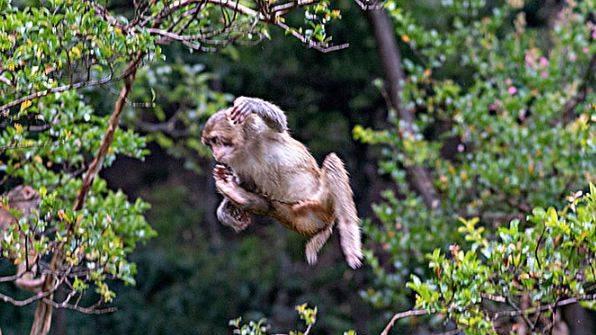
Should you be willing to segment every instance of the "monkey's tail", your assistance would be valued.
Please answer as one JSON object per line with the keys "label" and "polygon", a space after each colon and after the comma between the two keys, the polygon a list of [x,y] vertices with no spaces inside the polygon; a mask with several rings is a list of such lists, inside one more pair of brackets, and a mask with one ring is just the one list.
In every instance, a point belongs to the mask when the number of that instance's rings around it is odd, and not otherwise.
{"label": "monkey's tail", "polygon": [[351,268],[355,269],[361,266],[362,262],[362,258],[360,226],[360,221],[357,214],[353,198],[353,193],[349,183],[349,179],[348,174],[341,159],[335,153],[331,153],[326,157],[322,167],[324,177],[330,190],[334,205],[334,210],[340,235],[340,240],[341,246],[348,264]]}

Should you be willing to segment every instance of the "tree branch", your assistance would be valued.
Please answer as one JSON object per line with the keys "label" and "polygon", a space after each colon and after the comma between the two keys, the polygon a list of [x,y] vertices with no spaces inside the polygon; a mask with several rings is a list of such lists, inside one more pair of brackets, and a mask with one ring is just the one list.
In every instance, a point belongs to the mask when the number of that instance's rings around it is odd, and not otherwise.
{"label": "tree branch", "polygon": [[[513,317],[521,315],[525,315],[552,309],[580,302],[581,301],[591,301],[596,300],[596,294],[591,294],[589,295],[583,295],[578,297],[574,297],[561,300],[555,303],[524,309],[517,308],[514,310],[499,312],[495,313],[492,319],[494,321],[503,317]],[[434,313],[423,309],[414,309],[395,314],[381,333],[381,335],[388,335],[394,326],[395,322],[401,319],[414,316],[420,316]],[[491,300],[502,302],[505,298],[486,294],[482,294],[483,297],[494,297]],[[456,330],[449,331],[448,334],[454,334],[462,330],[454,329]]]}
{"label": "tree branch", "polygon": [[4,294],[0,293],[0,300],[6,303],[9,303],[17,307],[22,307],[26,306],[47,296],[51,294],[53,292],[49,292],[41,293],[40,291],[40,294],[37,294],[23,300],[19,300],[15,299],[14,298]]}
{"label": "tree branch", "polygon": [[78,82],[74,84],[70,84],[57,87],[33,93],[23,97],[19,98],[1,106],[0,105],[0,110],[3,114],[3,116],[7,116],[7,110],[29,100],[39,99],[50,94],[59,93],[73,89],[79,89],[92,86],[96,86],[105,84],[113,80],[117,80],[121,78],[127,74],[124,73],[116,78],[111,75],[107,77],[97,80]]}
{"label": "tree branch", "polygon": [[493,320],[496,320],[503,317],[512,317],[517,316],[521,314],[531,314],[556,308],[577,303],[581,301],[591,301],[596,300],[596,294],[592,294],[590,295],[586,295],[564,299],[552,304],[543,305],[522,310],[513,310],[494,313]]}
{"label": "tree branch", "polygon": [[87,194],[95,178],[102,166],[103,161],[112,143],[115,132],[117,130],[123,108],[126,103],[127,97],[131,89],[136,73],[138,66],[142,60],[143,54],[139,52],[135,60],[132,61],[125,72],[129,74],[124,79],[124,85],[121,90],[113,111],[108,122],[108,127],[105,133],[98,151],[92,162],[91,162],[83,179],[83,183],[76,200],[73,209],[76,211],[82,208]]}
{"label": "tree branch", "polygon": [[388,335],[397,320],[408,317],[425,315],[430,313],[428,311],[421,309],[417,309],[419,310],[411,310],[395,314],[387,325],[381,333],[381,335]]}

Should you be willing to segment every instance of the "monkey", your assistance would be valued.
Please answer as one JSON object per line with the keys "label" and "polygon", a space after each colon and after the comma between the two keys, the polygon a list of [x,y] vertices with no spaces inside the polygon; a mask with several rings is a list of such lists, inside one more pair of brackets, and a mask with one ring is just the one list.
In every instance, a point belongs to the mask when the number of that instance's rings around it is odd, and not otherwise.
{"label": "monkey", "polygon": [[[39,292],[45,280],[45,275],[41,275],[36,278],[38,256],[33,248],[32,243],[29,243],[27,261],[18,262],[15,283],[17,287],[32,292]],[[29,185],[21,185],[14,188],[5,195],[8,200],[9,209],[16,210],[24,217],[29,217],[35,209],[39,208],[41,201],[39,193]],[[12,225],[17,225],[17,220],[8,209],[0,206],[0,232],[4,232]],[[28,237],[24,236],[21,232],[21,242],[24,246],[25,241]],[[8,255],[11,260],[16,261],[17,255]]]}
{"label": "monkey", "polygon": [[318,253],[330,236],[336,223],[340,234],[340,243],[348,265],[355,270],[362,265],[360,225],[347,172],[341,159],[334,153],[330,153],[325,159],[321,167],[303,144],[290,135],[285,114],[278,106],[259,98],[240,97],[234,100],[233,107],[218,111],[208,119],[202,132],[201,141],[210,148],[217,163],[213,171],[217,190],[224,198],[216,212],[219,221],[237,231],[243,230],[252,223],[251,214],[273,217],[286,227],[310,238],[305,247],[306,260],[311,265],[317,262]]}

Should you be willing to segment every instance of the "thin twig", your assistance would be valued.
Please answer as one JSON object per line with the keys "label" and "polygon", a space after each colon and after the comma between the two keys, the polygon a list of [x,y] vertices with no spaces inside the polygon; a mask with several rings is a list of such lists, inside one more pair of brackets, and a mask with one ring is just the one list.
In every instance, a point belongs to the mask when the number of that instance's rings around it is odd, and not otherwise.
{"label": "thin twig", "polygon": [[426,310],[420,309],[416,310],[411,310],[395,314],[390,321],[386,326],[382,332],[381,335],[388,335],[397,320],[408,317],[425,315],[430,313]]}
{"label": "thin twig", "polygon": [[485,299],[497,302],[504,303],[506,302],[506,298],[502,296],[494,295],[493,294],[481,293],[481,297]]}
{"label": "thin twig", "polygon": [[126,74],[122,74],[116,78],[110,76],[97,80],[78,82],[74,84],[70,85],[70,84],[48,89],[47,90],[39,91],[17,99],[10,102],[1,106],[0,107],[0,112],[6,113],[5,111],[26,101],[40,98],[46,96],[50,94],[59,93],[73,89],[78,89],[93,86],[102,85],[114,80],[118,80],[122,78]]}
{"label": "thin twig", "polygon": [[558,307],[564,306],[576,303],[582,301],[591,301],[596,300],[596,294],[592,294],[590,295],[584,295],[577,297],[567,298],[552,304],[543,305],[526,309],[521,311],[515,310],[499,312],[493,316],[493,320],[496,320],[502,317],[513,317],[518,315],[521,313],[532,314],[538,311],[543,311]]}
{"label": "thin twig", "polygon": [[304,333],[302,334],[307,335],[308,335],[313,326],[313,324],[309,324],[311,325],[308,325]]}
{"label": "thin twig", "polygon": [[48,299],[44,299],[43,301],[48,304],[55,308],[60,309],[68,309],[75,310],[84,314],[103,314],[115,312],[118,309],[115,307],[109,307],[98,309],[96,304],[90,307],[83,307],[65,303],[58,303],[52,300]]}
{"label": "thin twig", "polygon": [[320,2],[320,0],[296,0],[298,1],[293,1],[278,5],[273,6],[270,11],[272,13],[284,12],[284,13],[292,9],[300,7],[308,6]]}
{"label": "thin twig", "polygon": [[21,307],[26,306],[34,302],[39,300],[52,293],[53,292],[48,292],[42,293],[35,295],[23,300],[19,300],[15,299],[14,298],[4,294],[0,293],[0,300],[1,300],[6,303],[9,303],[17,307]]}

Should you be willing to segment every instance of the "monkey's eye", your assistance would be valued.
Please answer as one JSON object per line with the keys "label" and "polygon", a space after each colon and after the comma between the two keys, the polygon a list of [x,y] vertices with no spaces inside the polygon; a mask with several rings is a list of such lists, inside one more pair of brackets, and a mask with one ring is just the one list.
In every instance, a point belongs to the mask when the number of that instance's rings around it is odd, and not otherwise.
{"label": "monkey's eye", "polygon": [[209,141],[209,145],[211,146],[215,145],[219,145],[219,138],[217,137],[212,137]]}

